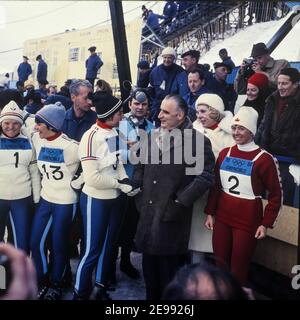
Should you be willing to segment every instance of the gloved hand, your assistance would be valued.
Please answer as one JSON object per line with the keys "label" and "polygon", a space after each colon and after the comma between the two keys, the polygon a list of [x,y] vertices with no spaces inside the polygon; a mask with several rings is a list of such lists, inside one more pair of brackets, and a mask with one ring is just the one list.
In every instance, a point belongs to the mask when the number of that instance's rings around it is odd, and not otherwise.
{"label": "gloved hand", "polygon": [[118,184],[118,188],[124,193],[127,194],[133,190],[133,186],[131,184],[129,179],[127,178],[126,178],[122,180],[118,180],[119,186]]}
{"label": "gloved hand", "polygon": [[74,176],[70,184],[73,190],[77,192],[80,192],[82,188],[84,183],[83,176],[82,174],[78,175],[74,175]]}
{"label": "gloved hand", "polygon": [[294,180],[294,181],[297,185],[298,187],[300,184],[300,166],[298,165],[293,164],[289,166],[289,171],[292,176],[293,176]]}
{"label": "gloved hand", "polygon": [[134,189],[130,192],[126,194],[129,195],[127,196],[133,197],[139,193],[141,192],[141,188],[139,187]]}

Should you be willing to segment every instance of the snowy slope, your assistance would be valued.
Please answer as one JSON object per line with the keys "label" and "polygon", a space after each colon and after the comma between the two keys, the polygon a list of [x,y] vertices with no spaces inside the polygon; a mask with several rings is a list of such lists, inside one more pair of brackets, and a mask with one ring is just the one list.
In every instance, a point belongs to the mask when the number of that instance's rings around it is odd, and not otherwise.
{"label": "snowy slope", "polygon": [[[274,21],[256,24],[238,32],[233,36],[222,41],[216,41],[212,44],[212,48],[200,58],[199,63],[209,63],[212,68],[213,63],[220,60],[218,53],[221,48],[226,48],[236,65],[240,65],[243,59],[249,56],[254,43],[263,42],[267,43],[281,26],[288,18],[290,14],[284,18],[277,21]],[[296,26],[290,31],[277,48],[273,51],[271,56],[276,59],[284,58],[290,61],[300,61],[300,22],[298,22]]]}

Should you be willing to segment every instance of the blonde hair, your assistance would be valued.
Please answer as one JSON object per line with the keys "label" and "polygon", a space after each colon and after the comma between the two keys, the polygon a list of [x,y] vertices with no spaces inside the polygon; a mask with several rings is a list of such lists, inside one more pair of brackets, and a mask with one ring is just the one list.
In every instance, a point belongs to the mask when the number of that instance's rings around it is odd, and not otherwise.
{"label": "blonde hair", "polygon": [[222,120],[225,116],[222,114],[216,109],[206,104],[198,104],[196,108],[198,109],[200,105],[203,105],[207,107],[208,109],[208,114],[209,118],[213,120],[218,123]]}

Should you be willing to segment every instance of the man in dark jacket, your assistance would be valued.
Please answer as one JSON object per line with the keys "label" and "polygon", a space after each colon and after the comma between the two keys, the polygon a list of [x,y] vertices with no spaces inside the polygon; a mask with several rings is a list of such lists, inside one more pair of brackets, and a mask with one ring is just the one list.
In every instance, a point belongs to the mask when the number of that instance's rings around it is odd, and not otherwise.
{"label": "man in dark jacket", "polygon": [[142,191],[136,198],[136,204],[140,214],[140,218],[137,229],[136,238],[136,245],[139,252],[143,253],[143,270],[146,287],[146,299],[151,300],[159,300],[165,287],[175,274],[177,269],[184,264],[188,248],[193,203],[199,198],[213,185],[214,179],[213,169],[214,165],[214,157],[209,140],[193,128],[191,122],[187,116],[188,106],[180,96],[172,94],[165,97],[161,104],[159,116],[161,127],[152,131],[148,139],[141,144],[140,163],[136,166],[133,177],[133,181],[137,185],[141,185]]}
{"label": "man in dark jacket", "polygon": [[174,49],[170,47],[166,47],[162,52],[163,63],[158,66],[154,68],[150,74],[150,82],[149,86],[150,88],[149,93],[153,99],[151,109],[151,117],[157,127],[159,126],[159,121],[158,116],[160,104],[164,97],[170,93],[174,82],[176,77],[184,69],[175,63],[176,53]]}
{"label": "man in dark jacket", "polygon": [[236,68],[235,67],[235,65],[230,56],[228,56],[228,53],[226,49],[224,48],[223,48],[219,50],[219,55],[223,63],[227,65],[232,69]]}
{"label": "man in dark jacket", "polygon": [[289,168],[291,164],[300,163],[300,89],[299,87],[300,75],[297,69],[293,68],[286,68],[280,71],[277,82],[277,90],[267,99],[263,119],[260,125],[255,138],[256,143],[276,157],[279,163],[280,171],[282,182],[284,200],[284,204],[292,206],[298,206],[298,203],[294,203],[295,184],[293,178],[289,172]]}
{"label": "man in dark jacket", "polygon": [[103,63],[99,56],[97,55],[95,46],[93,46],[88,49],[90,52],[90,57],[86,60],[85,64],[86,70],[86,80],[88,80],[94,87],[94,82],[97,76],[98,71],[101,67],[103,64]]}
{"label": "man in dark jacket", "polygon": [[31,73],[32,75],[32,70],[31,66],[28,62],[28,60],[29,60],[27,56],[23,56],[23,62],[19,65],[17,70],[19,79],[19,81],[25,82],[28,78]]}
{"label": "man in dark jacket", "polygon": [[214,65],[215,73],[212,80],[207,84],[208,88],[210,89],[212,93],[218,94],[222,99],[225,107],[225,110],[230,111],[234,114],[234,110],[236,101],[238,96],[234,89],[233,85],[226,82],[227,74],[231,73],[231,68],[227,65],[222,62],[215,62]]}
{"label": "man in dark jacket", "polygon": [[38,61],[37,77],[37,81],[40,83],[48,81],[47,80],[47,66],[46,62],[42,59],[42,55],[38,55],[36,58],[36,61]]}

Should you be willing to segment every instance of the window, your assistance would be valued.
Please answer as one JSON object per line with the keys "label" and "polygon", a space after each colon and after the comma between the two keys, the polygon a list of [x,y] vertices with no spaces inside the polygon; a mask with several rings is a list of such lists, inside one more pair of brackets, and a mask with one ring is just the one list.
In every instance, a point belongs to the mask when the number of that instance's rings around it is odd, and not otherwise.
{"label": "window", "polygon": [[69,55],[69,60],[70,62],[74,61],[78,61],[79,53],[79,48],[70,48]]}

